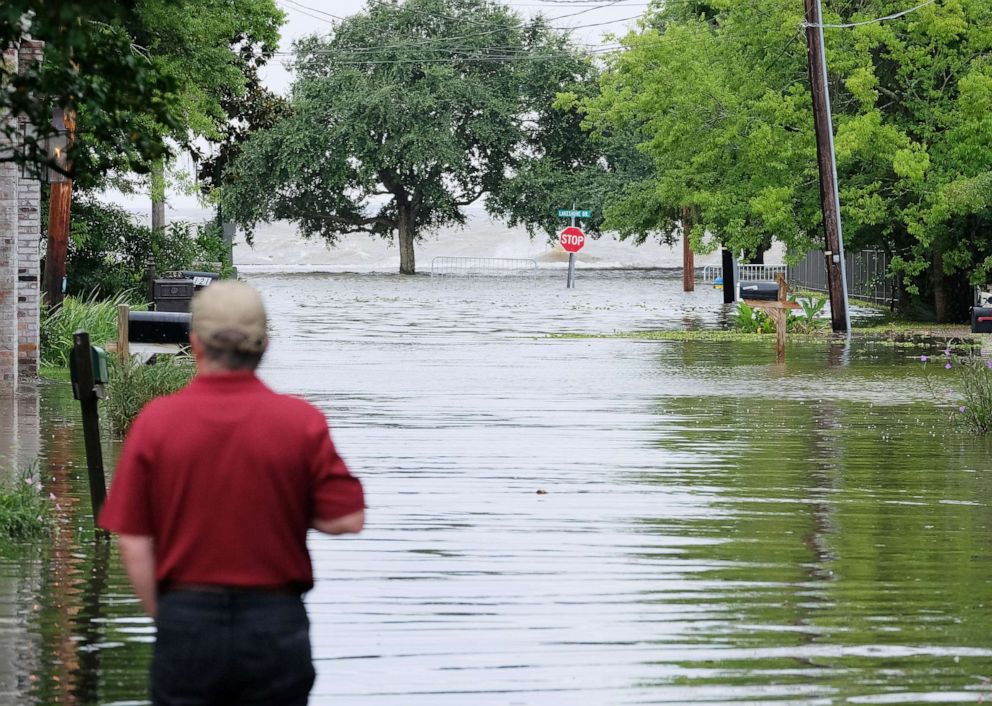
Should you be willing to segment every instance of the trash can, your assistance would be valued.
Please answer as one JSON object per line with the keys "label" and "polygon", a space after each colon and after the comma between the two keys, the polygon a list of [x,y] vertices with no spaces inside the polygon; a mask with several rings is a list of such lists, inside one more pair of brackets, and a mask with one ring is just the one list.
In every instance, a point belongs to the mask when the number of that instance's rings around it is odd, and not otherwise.
{"label": "trash can", "polygon": [[740,286],[740,295],[742,299],[749,300],[757,300],[776,301],[778,298],[779,286],[777,282],[757,281],[741,281]]}
{"label": "trash can", "polygon": [[971,307],[971,333],[992,333],[992,307]]}
{"label": "trash can", "polygon": [[191,300],[194,292],[194,284],[193,279],[155,279],[153,285],[153,299],[156,311],[165,312],[189,312]]}

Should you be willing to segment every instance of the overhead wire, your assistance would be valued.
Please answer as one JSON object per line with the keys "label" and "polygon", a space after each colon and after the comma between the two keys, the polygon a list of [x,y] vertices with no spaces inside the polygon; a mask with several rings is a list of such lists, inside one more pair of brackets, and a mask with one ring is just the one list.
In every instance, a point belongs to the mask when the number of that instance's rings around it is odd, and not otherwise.
{"label": "overhead wire", "polygon": [[810,27],[838,29],[858,27],[887,21],[892,20],[908,15],[936,2],[938,0],[926,0],[926,1],[912,8],[881,17],[868,20],[849,23],[835,24],[820,23],[820,24],[806,22],[802,23],[802,27]]}

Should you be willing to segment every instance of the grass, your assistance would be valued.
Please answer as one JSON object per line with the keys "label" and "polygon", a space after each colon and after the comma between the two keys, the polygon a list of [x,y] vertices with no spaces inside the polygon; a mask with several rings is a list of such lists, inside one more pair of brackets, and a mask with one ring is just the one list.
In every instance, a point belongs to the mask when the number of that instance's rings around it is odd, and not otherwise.
{"label": "grass", "polygon": [[52,521],[51,501],[42,495],[42,485],[33,479],[33,473],[28,470],[5,482],[0,483],[0,540],[19,540],[34,539],[46,536],[50,529]]}
{"label": "grass", "polygon": [[[984,359],[973,351],[962,354],[954,353],[949,342],[940,355],[932,357],[922,356],[921,360],[925,368],[941,369],[947,375],[947,379],[937,380],[928,372],[926,380],[931,392],[940,405],[952,407],[955,421],[975,435],[986,435],[992,432],[992,359]],[[939,390],[950,388],[945,395],[941,395]]]}
{"label": "grass", "polygon": [[145,404],[159,396],[170,394],[185,386],[193,376],[195,369],[192,359],[187,356],[158,356],[155,362],[147,365],[141,363],[134,359],[124,364],[119,363],[115,357],[111,359],[110,377],[106,389],[107,397],[102,406],[111,428],[117,434],[124,435]]}
{"label": "grass", "polygon": [[[73,337],[76,330],[84,330],[89,333],[91,345],[104,346],[107,341],[117,341],[117,307],[122,304],[129,304],[134,294],[130,292],[123,292],[110,300],[100,301],[94,294],[87,298],[66,297],[61,307],[52,315],[43,315],[41,325],[41,365],[45,368],[68,368],[74,342]],[[132,307],[139,310],[146,308],[142,305]]]}

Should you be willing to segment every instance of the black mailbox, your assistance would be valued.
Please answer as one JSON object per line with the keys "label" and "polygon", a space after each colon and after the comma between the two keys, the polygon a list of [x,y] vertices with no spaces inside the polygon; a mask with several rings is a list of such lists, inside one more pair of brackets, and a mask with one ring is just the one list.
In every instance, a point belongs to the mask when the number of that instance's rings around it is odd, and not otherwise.
{"label": "black mailbox", "polygon": [[742,299],[749,300],[761,300],[774,301],[778,300],[779,286],[777,282],[756,281],[741,281],[740,286],[740,295]]}
{"label": "black mailbox", "polygon": [[992,333],[992,307],[971,307],[971,333]]}
{"label": "black mailbox", "polygon": [[128,315],[128,337],[131,342],[142,343],[188,344],[191,317],[190,313],[156,311],[152,312],[131,311]]}
{"label": "black mailbox", "polygon": [[156,310],[163,312],[190,312],[190,304],[194,291],[194,284],[192,279],[155,279],[153,285],[153,297]]}

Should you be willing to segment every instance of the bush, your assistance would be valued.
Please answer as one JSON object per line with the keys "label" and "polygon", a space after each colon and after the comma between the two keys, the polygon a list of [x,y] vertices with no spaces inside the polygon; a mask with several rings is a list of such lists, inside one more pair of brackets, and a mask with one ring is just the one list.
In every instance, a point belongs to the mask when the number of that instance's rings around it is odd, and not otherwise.
{"label": "bush", "polygon": [[51,502],[43,496],[41,484],[33,479],[31,471],[27,471],[8,481],[0,484],[0,539],[19,540],[42,537],[48,533],[52,521]]}
{"label": "bush", "polygon": [[[81,329],[89,333],[92,345],[103,346],[109,341],[117,341],[117,307],[122,304],[129,304],[134,295],[133,291],[119,292],[113,299],[104,301],[99,300],[97,293],[93,292],[86,298],[66,297],[61,307],[52,315],[43,310],[40,330],[41,362],[43,366],[68,368],[74,343],[73,338],[75,332]],[[135,305],[131,304],[134,309],[146,309],[145,304]]]}
{"label": "bush", "polygon": [[[972,433],[983,435],[992,432],[992,359],[987,360],[973,353],[962,355],[955,355],[948,346],[943,352],[943,357],[936,360],[941,361],[950,378],[943,387],[951,387],[949,394],[943,398],[935,394],[944,403],[953,406],[955,419]],[[920,356],[925,366],[930,362],[929,356]],[[930,380],[931,392],[935,390],[934,382]]]}
{"label": "bush", "polygon": [[764,312],[759,309],[753,308],[743,301],[738,301],[736,311],[732,317],[731,322],[735,330],[745,333],[761,333],[774,330],[774,325],[769,316]]}
{"label": "bush", "polygon": [[122,366],[114,356],[111,361],[110,378],[106,389],[107,397],[102,406],[113,431],[121,435],[125,434],[133,421],[144,406],[155,397],[170,394],[185,386],[193,377],[196,367],[189,356],[157,356],[155,362],[147,365],[141,363],[135,358]]}
{"label": "bush", "polygon": [[67,261],[67,293],[78,296],[95,294],[99,298],[113,297],[127,290],[139,290],[143,287],[147,260],[154,259],[158,272],[220,266],[222,274],[230,270],[226,248],[217,225],[193,225],[181,222],[171,223],[158,232],[137,223],[133,216],[118,206],[104,204],[85,196],[73,203],[72,222]]}

